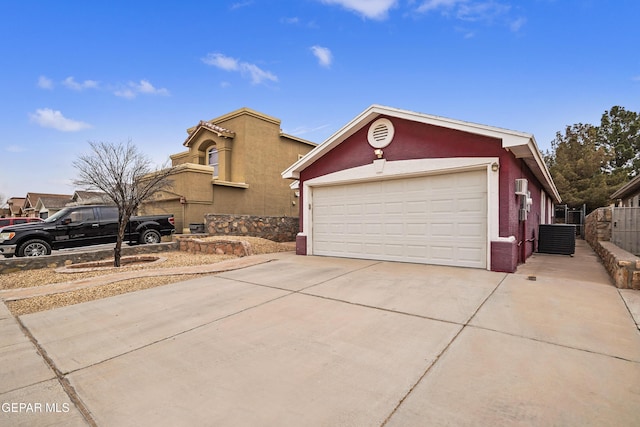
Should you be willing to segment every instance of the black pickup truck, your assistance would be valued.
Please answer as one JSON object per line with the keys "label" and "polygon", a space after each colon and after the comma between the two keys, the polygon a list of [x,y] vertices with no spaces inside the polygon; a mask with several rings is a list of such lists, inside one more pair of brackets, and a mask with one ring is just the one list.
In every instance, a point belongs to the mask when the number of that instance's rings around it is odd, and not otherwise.
{"label": "black pickup truck", "polygon": [[[0,253],[6,257],[16,256],[34,256],[49,255],[53,249],[111,243],[116,241],[118,232],[118,209],[114,206],[92,205],[68,207],[64,208],[42,222],[37,222],[0,228]],[[132,216],[127,226],[124,240],[133,243],[160,243],[161,236],[174,234],[175,228],[173,215],[155,215],[151,216]]]}

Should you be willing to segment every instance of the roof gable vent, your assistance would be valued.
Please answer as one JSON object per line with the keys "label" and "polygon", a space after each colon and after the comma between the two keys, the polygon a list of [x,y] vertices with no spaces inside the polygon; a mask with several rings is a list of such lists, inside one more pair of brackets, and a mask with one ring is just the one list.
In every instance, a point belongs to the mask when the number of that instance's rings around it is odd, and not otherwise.
{"label": "roof gable vent", "polygon": [[370,145],[374,148],[379,149],[386,147],[392,142],[395,131],[393,124],[389,119],[381,118],[372,123],[369,128],[367,137],[369,145]]}

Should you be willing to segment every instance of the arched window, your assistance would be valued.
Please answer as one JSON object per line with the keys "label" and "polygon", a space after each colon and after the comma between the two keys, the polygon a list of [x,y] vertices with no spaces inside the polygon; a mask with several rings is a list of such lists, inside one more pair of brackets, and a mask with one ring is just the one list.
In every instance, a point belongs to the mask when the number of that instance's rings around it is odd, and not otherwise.
{"label": "arched window", "polygon": [[212,167],[214,168],[213,176],[216,177],[218,176],[219,167],[218,152],[217,148],[215,145],[213,146],[207,150],[207,164]]}

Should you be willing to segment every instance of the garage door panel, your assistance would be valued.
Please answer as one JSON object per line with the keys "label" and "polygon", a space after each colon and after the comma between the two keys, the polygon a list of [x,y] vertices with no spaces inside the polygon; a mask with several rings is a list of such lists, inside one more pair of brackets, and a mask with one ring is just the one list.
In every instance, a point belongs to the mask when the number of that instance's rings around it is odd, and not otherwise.
{"label": "garage door panel", "polygon": [[385,224],[384,228],[384,232],[385,236],[392,236],[403,237],[404,233],[404,224],[402,223],[398,223],[394,224]]}
{"label": "garage door panel", "polygon": [[428,206],[427,202],[423,200],[421,201],[407,201],[405,204],[406,208],[406,212],[407,214],[418,213],[422,214],[423,213],[427,210]]}
{"label": "garage door panel", "polygon": [[431,232],[429,237],[434,238],[453,236],[455,235],[455,229],[454,224],[450,223],[431,223]]}
{"label": "garage door panel", "polygon": [[349,203],[351,204],[347,204],[347,215],[362,215],[363,211],[363,206],[359,204],[353,204]]}
{"label": "garage door panel", "polygon": [[455,252],[453,247],[449,245],[446,246],[442,245],[435,245],[435,244],[431,246],[433,254],[431,259],[443,262],[453,262],[454,258],[454,252]]}
{"label": "garage door panel", "polygon": [[482,261],[481,258],[484,253],[477,248],[471,247],[459,247],[458,250],[458,258],[459,258],[468,262],[477,262],[479,266]]}
{"label": "garage door panel", "polygon": [[486,209],[486,199],[475,196],[462,199],[458,199],[457,204],[457,208],[458,212],[483,213]]}
{"label": "garage door panel", "polygon": [[[339,187],[322,187],[313,189],[313,238],[313,254],[465,266],[485,268],[486,264],[486,213],[487,209],[486,174],[485,170],[470,172],[343,185]],[[335,226],[336,222],[343,226]]]}
{"label": "garage door panel", "polygon": [[406,226],[406,236],[409,237],[417,236],[421,238],[423,238],[427,235],[427,231],[428,227],[427,224],[415,224],[407,223]]}
{"label": "garage door panel", "polygon": [[350,222],[346,224],[347,234],[353,235],[354,234],[361,234],[363,229],[363,224],[354,222]]}
{"label": "garage door panel", "polygon": [[472,238],[477,239],[484,240],[485,227],[483,223],[466,223],[462,222],[457,224],[458,233],[458,237],[465,238]]}

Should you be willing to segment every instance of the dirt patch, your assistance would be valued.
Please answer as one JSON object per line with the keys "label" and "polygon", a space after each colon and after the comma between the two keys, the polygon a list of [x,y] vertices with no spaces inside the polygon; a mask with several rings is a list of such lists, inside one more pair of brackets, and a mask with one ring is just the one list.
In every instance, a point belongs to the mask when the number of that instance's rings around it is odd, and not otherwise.
{"label": "dirt patch", "polygon": [[100,271],[104,271],[102,270],[113,272],[127,266],[141,265],[148,266],[148,265],[161,263],[167,260],[166,257],[144,255],[132,256],[122,257],[120,261],[121,265],[120,267],[113,267],[114,260],[109,260],[97,261],[73,264],[55,269],[55,273],[65,273],[69,274],[74,273]]}
{"label": "dirt patch", "polygon": [[[13,314],[17,316],[51,309],[154,287],[190,279],[202,275],[168,275],[161,277],[149,277],[132,279],[107,285],[52,295],[31,298],[22,300],[6,302],[7,306]],[[55,268],[21,271],[0,276],[0,289],[13,289],[65,282],[70,280],[87,279],[111,273],[129,270],[152,269],[158,267],[154,262],[128,264],[118,267],[88,267],[90,271],[78,268],[69,270],[63,274],[58,273]],[[192,254],[180,251],[170,251],[161,253],[167,259],[161,263],[161,268],[211,264],[236,257],[228,255],[202,254]],[[230,239],[246,241],[250,244],[254,255],[295,250],[295,242],[285,243],[279,243],[260,238],[241,236],[233,237],[227,236],[221,237],[207,237],[206,239],[230,240]],[[112,263],[112,258],[103,262]]]}

